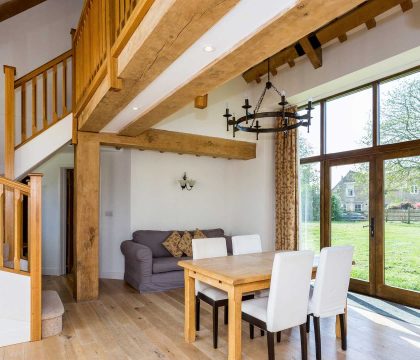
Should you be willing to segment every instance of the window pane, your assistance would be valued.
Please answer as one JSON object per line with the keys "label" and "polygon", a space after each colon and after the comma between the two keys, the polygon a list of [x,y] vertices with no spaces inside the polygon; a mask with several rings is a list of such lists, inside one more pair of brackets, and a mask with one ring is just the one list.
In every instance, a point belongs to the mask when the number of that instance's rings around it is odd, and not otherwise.
{"label": "window pane", "polygon": [[300,238],[299,249],[309,249],[315,251],[317,254],[320,250],[320,164],[318,163],[300,165],[300,172],[299,176],[300,184]]}
{"label": "window pane", "polygon": [[352,268],[351,277],[369,282],[369,172],[369,163],[361,163],[357,164],[335,166],[331,167],[331,245],[350,245],[354,246],[354,253],[353,257],[355,264]]}
{"label": "window pane", "polygon": [[368,88],[327,102],[326,107],[326,127],[327,133],[326,142],[327,152],[332,153],[368,147],[372,146],[372,88]]}
{"label": "window pane", "polygon": [[380,144],[387,144],[413,140],[420,138],[420,73],[416,73],[381,84],[380,85]]}
{"label": "window pane", "polygon": [[[308,128],[304,127],[298,127],[299,143],[299,154],[300,158],[304,158],[312,156],[320,155],[320,106],[318,103],[314,108],[311,113],[312,117],[311,124],[308,134]],[[299,115],[306,114],[306,110],[302,110],[304,111],[299,112]]]}
{"label": "window pane", "polygon": [[385,176],[384,180],[385,186],[385,259],[385,283],[391,286],[416,291],[420,291],[420,195],[419,191],[420,183],[420,156],[388,160],[384,161]]}

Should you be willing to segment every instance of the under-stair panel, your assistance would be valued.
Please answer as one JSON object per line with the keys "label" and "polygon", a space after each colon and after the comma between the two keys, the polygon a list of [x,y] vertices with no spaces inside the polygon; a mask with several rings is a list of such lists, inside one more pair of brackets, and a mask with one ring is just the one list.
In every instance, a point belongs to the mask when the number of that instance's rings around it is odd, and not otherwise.
{"label": "under-stair panel", "polygon": [[10,319],[4,319],[0,318],[0,347],[12,345],[20,343],[29,342],[30,340],[30,322],[27,322]]}
{"label": "under-stair panel", "polygon": [[73,115],[71,112],[70,114],[34,138],[17,149],[15,153],[15,178],[21,178],[32,169],[34,168],[54,153],[71,140],[72,136],[72,131]]}
{"label": "under-stair panel", "polygon": [[0,347],[30,341],[31,300],[31,281],[30,276],[17,274],[0,270],[0,287],[1,291],[0,296]]}

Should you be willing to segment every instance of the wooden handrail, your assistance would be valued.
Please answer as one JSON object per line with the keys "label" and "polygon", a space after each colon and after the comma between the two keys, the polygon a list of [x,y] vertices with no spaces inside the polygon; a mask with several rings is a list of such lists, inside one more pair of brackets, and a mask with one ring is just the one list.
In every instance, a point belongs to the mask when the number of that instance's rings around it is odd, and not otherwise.
{"label": "wooden handrail", "polygon": [[[29,196],[30,194],[30,188],[29,186],[19,182],[8,179],[2,176],[0,176],[0,185],[7,187],[14,190],[18,190],[23,194]],[[1,190],[0,193],[1,195]]]}
{"label": "wooden handrail", "polygon": [[46,71],[52,68],[53,66],[58,64],[71,57],[72,57],[72,49],[71,49],[67,51],[48,62],[33,70],[27,74],[15,80],[15,84],[14,87],[16,88],[30,81],[34,78],[40,75]]}
{"label": "wooden handrail", "polygon": [[[73,50],[69,50],[50,61],[16,80],[14,79],[12,71],[8,71],[9,82],[12,81],[15,92],[20,89],[20,110],[21,115],[20,126],[20,137],[14,146],[14,150],[36,137],[42,132],[69,114],[73,105],[67,100],[68,84],[72,83],[68,81],[67,64],[73,54]],[[9,85],[5,91],[6,100],[12,104],[19,98],[13,91]],[[10,119],[7,116],[6,127],[6,133],[9,134],[16,128],[14,114],[11,114]],[[38,121],[37,99],[40,94],[42,96],[42,121]],[[49,92],[51,97],[51,110],[52,116],[48,120],[48,100]],[[31,103],[29,104],[26,99],[27,87],[31,87]],[[61,77],[60,75],[61,87],[58,83],[58,69],[61,65]],[[48,86],[48,74],[51,74],[52,78],[50,86]],[[61,109],[58,108],[58,102],[61,98]],[[30,116],[30,126],[27,126],[28,116]],[[38,82],[40,82],[40,93],[38,95]],[[13,127],[9,125],[13,122]]]}

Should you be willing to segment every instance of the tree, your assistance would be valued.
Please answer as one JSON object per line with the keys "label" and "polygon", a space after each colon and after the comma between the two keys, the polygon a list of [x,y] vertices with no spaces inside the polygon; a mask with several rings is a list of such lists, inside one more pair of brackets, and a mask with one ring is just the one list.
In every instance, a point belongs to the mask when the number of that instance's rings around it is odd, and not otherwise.
{"label": "tree", "polygon": [[341,220],[342,216],[342,206],[340,198],[335,194],[332,194],[331,199],[331,218],[332,220],[337,221]]}
{"label": "tree", "polygon": [[[381,91],[380,112],[380,143],[385,144],[396,143],[413,140],[420,139],[420,73],[416,73],[393,81],[389,91]],[[404,200],[397,198],[397,190],[401,190],[405,193],[409,193],[411,186],[420,184],[420,157],[407,157],[402,158],[387,160],[385,166],[387,198],[387,202],[395,202]],[[365,145],[370,146],[372,137],[372,126],[366,125],[366,135],[361,142]]]}

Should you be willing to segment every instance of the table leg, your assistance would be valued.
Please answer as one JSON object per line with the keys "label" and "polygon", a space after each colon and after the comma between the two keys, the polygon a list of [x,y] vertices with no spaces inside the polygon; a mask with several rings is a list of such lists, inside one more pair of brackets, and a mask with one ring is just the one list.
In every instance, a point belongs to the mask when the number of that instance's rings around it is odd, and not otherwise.
{"label": "table leg", "polygon": [[[340,321],[339,315],[337,315],[336,318],[336,336],[337,338],[341,338],[341,334]],[[346,305],[344,311],[345,315],[344,317],[345,327],[346,333],[347,331],[347,299],[346,301]]]}
{"label": "table leg", "polygon": [[195,282],[194,278],[189,276],[189,270],[185,269],[184,270],[185,294],[185,315],[184,334],[186,343],[191,343],[195,341],[196,334],[195,325]]}
{"label": "table leg", "polygon": [[228,339],[228,360],[236,360],[241,359],[241,326],[242,318],[241,314],[242,298],[242,292],[236,287],[232,286],[232,288],[228,291],[229,305]]}

